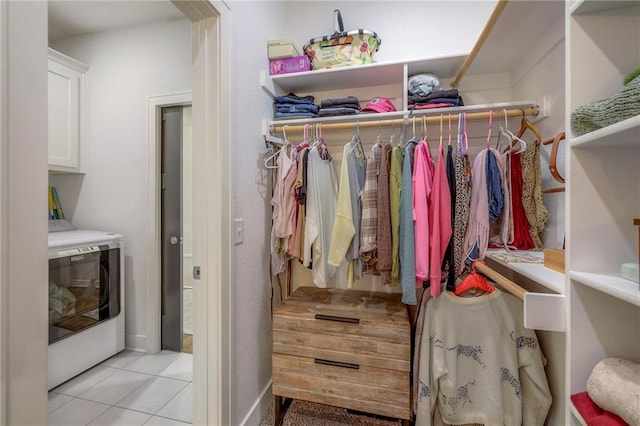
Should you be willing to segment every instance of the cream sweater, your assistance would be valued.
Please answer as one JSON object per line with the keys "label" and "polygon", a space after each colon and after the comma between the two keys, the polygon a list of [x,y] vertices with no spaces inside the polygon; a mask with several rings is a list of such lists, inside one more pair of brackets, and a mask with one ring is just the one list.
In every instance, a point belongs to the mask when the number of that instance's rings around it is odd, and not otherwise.
{"label": "cream sweater", "polygon": [[511,295],[496,289],[493,293],[468,298],[456,296],[449,292],[428,301],[422,338],[419,368],[418,400],[416,425],[432,425],[437,406],[444,423],[457,425],[475,423],[491,426],[543,425],[551,405],[551,397],[543,365],[544,359],[534,331],[525,329],[523,323],[522,302]]}

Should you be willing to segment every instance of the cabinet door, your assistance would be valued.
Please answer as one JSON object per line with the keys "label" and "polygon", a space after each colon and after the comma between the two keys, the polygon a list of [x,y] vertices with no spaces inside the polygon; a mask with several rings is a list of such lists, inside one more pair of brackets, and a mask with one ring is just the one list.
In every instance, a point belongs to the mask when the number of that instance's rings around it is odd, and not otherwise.
{"label": "cabinet door", "polygon": [[48,81],[48,156],[49,170],[67,172],[83,172],[81,145],[81,108],[82,102],[81,100],[84,74],[57,62],[49,60]]}

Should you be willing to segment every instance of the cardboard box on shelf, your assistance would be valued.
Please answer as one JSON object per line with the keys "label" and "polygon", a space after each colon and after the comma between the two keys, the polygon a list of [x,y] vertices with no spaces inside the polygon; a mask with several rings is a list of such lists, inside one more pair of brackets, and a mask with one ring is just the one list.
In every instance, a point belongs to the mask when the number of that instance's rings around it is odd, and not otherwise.
{"label": "cardboard box on shelf", "polygon": [[280,39],[276,40],[271,40],[267,42],[268,52],[268,58],[271,59],[289,58],[292,57],[299,56],[300,54],[295,45],[293,39]]}

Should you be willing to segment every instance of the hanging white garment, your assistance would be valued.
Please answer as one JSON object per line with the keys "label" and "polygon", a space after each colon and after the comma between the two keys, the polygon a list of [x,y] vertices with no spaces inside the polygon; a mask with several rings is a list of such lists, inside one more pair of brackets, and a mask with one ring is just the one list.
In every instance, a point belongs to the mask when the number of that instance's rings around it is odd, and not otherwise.
{"label": "hanging white garment", "polygon": [[319,287],[327,287],[327,282],[336,274],[336,268],[327,263],[336,210],[338,192],[337,177],[332,161],[322,159],[316,145],[310,149],[308,156],[307,177],[307,191],[305,233],[304,242],[304,252],[305,266],[309,266],[309,260],[311,260],[313,283]]}

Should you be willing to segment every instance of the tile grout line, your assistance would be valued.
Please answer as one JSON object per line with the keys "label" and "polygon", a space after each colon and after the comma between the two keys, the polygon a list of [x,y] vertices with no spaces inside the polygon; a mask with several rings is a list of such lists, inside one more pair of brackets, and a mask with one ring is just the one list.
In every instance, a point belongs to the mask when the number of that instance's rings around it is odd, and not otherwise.
{"label": "tile grout line", "polygon": [[[108,378],[115,374],[117,374],[117,371],[105,377],[88,388],[81,393],[84,393],[101,383]],[[90,371],[94,368],[101,366],[100,364],[97,364],[79,375],[61,384],[56,387],[63,386],[64,384],[73,380],[86,372]],[[76,395],[72,395],[57,391],[52,390],[48,392],[53,392],[73,397],[77,397]],[[112,369],[116,370],[120,370],[120,369],[112,367],[102,366],[104,368]]]}
{"label": "tile grout line", "polygon": [[[101,416],[112,407],[144,414],[152,416],[144,424],[148,423],[154,416],[185,423],[181,420],[157,414],[190,384],[193,383],[193,375],[191,380],[177,379],[173,377],[162,376],[158,374],[166,369],[184,355],[188,355],[192,358],[193,354],[186,354],[180,351],[177,357],[164,367],[154,374],[143,373],[138,371],[130,370],[125,368],[146,354],[138,356],[134,360],[122,367],[115,367],[101,364],[96,364],[93,368],[100,366],[117,371],[97,382],[85,390],[78,396],[66,394],[58,391],[53,390],[47,391],[54,393],[70,397],[70,399],[49,413],[48,417],[65,405],[76,399],[100,404],[108,407],[107,409],[94,418],[89,421],[87,425],[94,421]],[[134,392],[142,387],[154,377],[178,381],[184,383],[181,389],[174,395],[154,413],[150,413],[128,408],[117,406],[118,403]],[[103,402],[91,400],[81,396],[93,388],[107,379],[118,373],[118,371],[125,371],[149,376],[147,379],[113,404],[108,404]]]}
{"label": "tile grout line", "polygon": [[[177,397],[181,392],[185,390],[188,385],[188,384],[185,386],[177,393],[164,404],[156,413],[158,413],[167,405]],[[181,420],[175,419],[168,417],[162,416],[158,416],[161,417],[167,418],[172,420],[183,421]],[[193,399],[192,402],[192,411],[193,409]]]}

